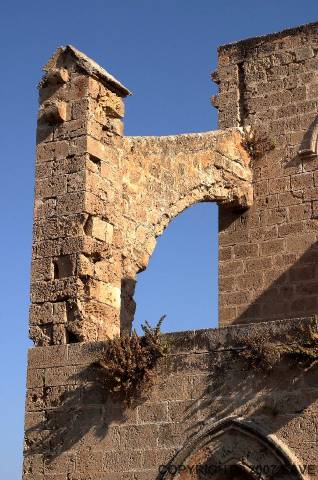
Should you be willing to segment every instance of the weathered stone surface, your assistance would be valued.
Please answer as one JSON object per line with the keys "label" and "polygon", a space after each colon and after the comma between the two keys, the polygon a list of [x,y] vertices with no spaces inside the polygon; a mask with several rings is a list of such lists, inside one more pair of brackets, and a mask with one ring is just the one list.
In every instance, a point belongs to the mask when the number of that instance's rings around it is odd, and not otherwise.
{"label": "weathered stone surface", "polygon": [[[165,137],[123,137],[124,98],[129,92],[117,80],[73,47],[68,46],[57,50],[45,68],[46,74],[40,84],[40,106],[38,129],[31,293],[30,336],[37,345],[60,344],[64,342],[103,339],[125,330],[130,330],[135,310],[133,298],[136,274],[146,267],[156,244],[156,239],[173,218],[192,204],[202,201],[215,201],[231,209],[245,209],[252,204],[250,157],[242,145],[242,129],[236,128],[223,131]],[[64,304],[62,318],[51,310],[55,303]]]}
{"label": "weathered stone surface", "polygon": [[[247,366],[237,355],[236,347],[258,335],[278,344],[287,338],[292,344],[297,338],[299,328],[317,329],[317,321],[314,317],[291,320],[265,322],[259,324],[230,326],[213,330],[204,330],[166,334],[164,340],[169,342],[170,352],[156,370],[155,384],[146,401],[131,409],[109,400],[92,364],[107,347],[107,342],[79,343],[60,347],[52,346],[32,349],[30,355],[26,417],[25,478],[33,478],[44,469],[49,478],[71,474],[71,478],[110,478],[114,474],[132,475],[131,479],[157,478],[159,467],[171,463],[204,465],[207,454],[212,455],[216,464],[223,458],[223,463],[233,466],[248,454],[249,466],[305,464],[315,465],[312,448],[317,450],[316,427],[317,401],[318,391],[315,376],[317,372],[300,368],[290,368],[289,363],[283,362],[269,374]],[[289,478],[301,478],[291,473]]]}
{"label": "weathered stone surface", "polygon": [[[220,47],[216,78],[219,88],[217,103],[219,112],[219,128],[224,128],[247,125],[268,135],[275,143],[275,148],[253,162],[254,203],[249,210],[240,215],[220,209],[221,222],[219,240],[220,249],[234,247],[230,258],[220,257],[219,272],[220,285],[226,289],[227,295],[219,298],[220,324],[266,321],[275,318],[289,318],[295,314],[309,315],[317,313],[316,294],[318,283],[316,267],[316,246],[317,238],[315,201],[317,193],[314,185],[315,171],[317,167],[317,122],[318,104],[316,71],[313,62],[316,58],[317,25],[313,24],[296,29]],[[255,261],[251,262],[250,255],[238,256],[237,249],[248,251],[253,244],[255,251]],[[241,257],[240,278],[232,269],[233,263]],[[301,281],[304,289],[301,294],[294,284]],[[286,282],[290,288],[285,295]]]}
{"label": "weathered stone surface", "polygon": [[[261,338],[268,342],[297,344],[300,329],[309,329],[317,335],[317,267],[318,167],[317,154],[318,60],[318,24],[313,24],[284,32],[220,47],[218,70],[212,75],[221,90],[212,102],[219,110],[220,131],[165,137],[122,137],[123,97],[129,93],[118,81],[73,47],[60,48],[46,67],[46,74],[40,85],[40,109],[38,133],[30,321],[30,333],[37,346],[29,351],[27,387],[24,480],[154,480],[168,463],[182,467],[178,478],[206,478],[206,474],[192,468],[218,464],[230,468],[212,478],[317,479],[317,414],[318,408],[317,365],[305,369],[282,359],[269,374],[244,362],[237,351],[249,340]],[[220,205],[219,296],[221,329],[166,334],[164,339],[170,346],[169,354],[156,366],[155,384],[146,401],[131,409],[110,400],[93,364],[107,347],[107,339],[130,327],[136,306],[133,300],[136,274],[147,266],[158,236],[175,216],[197,201],[215,201]],[[242,127],[250,126],[274,140],[275,148],[251,160],[242,146]]]}

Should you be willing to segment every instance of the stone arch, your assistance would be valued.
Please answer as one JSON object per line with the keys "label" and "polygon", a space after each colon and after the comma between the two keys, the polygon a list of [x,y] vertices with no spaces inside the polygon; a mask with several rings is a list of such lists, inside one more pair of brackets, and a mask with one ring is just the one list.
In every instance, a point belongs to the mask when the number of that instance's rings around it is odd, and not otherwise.
{"label": "stone arch", "polygon": [[[171,219],[164,218],[163,222],[168,223],[162,234],[158,236],[156,246],[145,271],[137,275],[136,282],[136,288],[134,298],[136,302],[136,311],[134,319],[134,328],[140,328],[140,324],[146,319],[158,319],[164,314],[168,315],[163,325],[166,331],[186,330],[194,328],[193,319],[196,318],[195,328],[212,328],[218,326],[218,220],[219,212],[217,202],[206,200],[193,203]],[[200,285],[199,302],[197,295],[193,295],[198,285]],[[182,322],[176,322],[182,314]]]}
{"label": "stone arch", "polygon": [[[192,204],[207,198],[234,208],[246,208],[253,204],[252,172],[243,129],[233,128],[221,131],[158,137],[127,137],[123,135],[124,97],[131,93],[110,74],[72,46],[59,48],[44,68],[45,74],[39,85],[40,93],[40,105],[37,134],[37,173],[35,193],[34,228],[30,322],[30,335],[37,345],[103,340],[130,328],[134,312],[133,291],[137,273],[145,269],[156,242],[156,237],[164,230],[165,223]],[[54,268],[61,264],[67,264],[68,268]]]}
{"label": "stone arch", "polygon": [[169,207],[165,213],[160,217],[157,223],[154,228],[156,238],[162,234],[164,230],[172,220],[189,208],[199,203],[207,202],[212,203],[222,204],[222,198],[216,198],[214,193],[210,191],[208,186],[199,186],[192,189],[184,195],[180,195],[180,198],[176,202],[176,203]]}
{"label": "stone arch", "polygon": [[[199,202],[213,201],[237,210],[244,210],[252,204],[251,172],[249,168],[250,157],[242,145],[242,133],[239,128],[222,131],[161,137],[124,137],[125,152],[123,156],[122,176],[123,216],[123,230],[126,231],[128,240],[124,246],[124,256],[129,259],[140,269],[145,268],[154,248],[155,240],[163,231],[169,222],[185,209]],[[130,249],[132,241],[134,245],[134,254]],[[125,273],[130,273],[129,268],[124,267]],[[144,235],[137,235],[142,230]]]}
{"label": "stone arch", "polygon": [[[307,477],[298,469],[301,464],[289,449],[275,435],[267,433],[264,429],[255,423],[241,418],[227,418],[216,423],[209,425],[189,441],[176,455],[159,478],[167,480],[175,478],[182,480],[208,478],[219,480],[234,478],[233,469],[237,474],[237,478],[257,478],[263,480],[270,478],[281,479],[286,478],[286,472],[289,479],[305,480]],[[204,477],[208,473],[212,476]]]}
{"label": "stone arch", "polygon": [[223,131],[160,137],[125,137],[122,171],[123,185],[123,223],[122,228],[126,236],[122,251],[123,256],[121,300],[121,330],[130,329],[135,309],[133,297],[136,275],[146,268],[156,245],[156,239],[176,216],[186,209],[199,202],[212,201],[236,210],[245,210],[252,202],[251,173],[248,167],[250,159],[248,154],[242,145],[242,133],[239,128]]}

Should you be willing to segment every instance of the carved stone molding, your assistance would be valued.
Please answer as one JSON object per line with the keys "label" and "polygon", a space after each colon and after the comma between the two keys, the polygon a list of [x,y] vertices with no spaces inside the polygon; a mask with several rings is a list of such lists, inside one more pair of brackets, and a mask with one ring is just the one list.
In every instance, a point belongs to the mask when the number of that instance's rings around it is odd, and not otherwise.
{"label": "carved stone molding", "polygon": [[188,443],[172,460],[170,464],[171,468],[167,468],[167,473],[163,472],[160,478],[165,480],[176,478],[180,480],[201,479],[209,472],[208,478],[214,478],[218,480],[230,478],[256,478],[265,480],[269,478],[281,479],[286,478],[286,473],[289,479],[303,479],[307,478],[299,470],[301,463],[275,435],[269,434],[262,428],[253,422],[238,418],[228,418],[208,426]]}

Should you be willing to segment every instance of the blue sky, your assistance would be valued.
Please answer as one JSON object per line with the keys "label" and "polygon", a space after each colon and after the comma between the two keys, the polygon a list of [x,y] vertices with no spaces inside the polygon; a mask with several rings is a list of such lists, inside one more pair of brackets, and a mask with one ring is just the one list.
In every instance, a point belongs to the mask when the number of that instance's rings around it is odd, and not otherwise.
{"label": "blue sky", "polygon": [[[135,95],[127,100],[126,135],[157,135],[210,130],[216,128],[216,114],[208,99],[216,90],[208,77],[216,63],[216,47],[221,44],[318,20],[318,0],[269,0],[265,1],[238,0],[143,0],[127,1],[93,0],[89,2],[80,0],[55,0],[51,2],[4,0],[0,8],[1,98],[2,173],[0,252],[2,272],[0,312],[1,328],[0,349],[1,389],[0,404],[1,418],[0,479],[15,480],[20,478],[26,362],[26,352],[30,344],[27,338],[27,319],[31,241],[35,123],[37,107],[37,85],[42,67],[57,46],[70,43],[92,57],[125,84]],[[165,328],[171,330],[216,326],[217,310],[216,304],[217,222],[215,205],[196,205],[176,218],[159,241],[147,271],[140,275],[136,296],[138,304],[137,319],[155,322],[164,312],[168,315]]]}

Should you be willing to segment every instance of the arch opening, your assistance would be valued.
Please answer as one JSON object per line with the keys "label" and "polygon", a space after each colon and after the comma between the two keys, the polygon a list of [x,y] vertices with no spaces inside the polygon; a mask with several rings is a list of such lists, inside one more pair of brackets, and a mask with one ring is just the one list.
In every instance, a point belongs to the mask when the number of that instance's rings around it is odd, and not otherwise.
{"label": "arch opening", "polygon": [[235,480],[251,479],[266,480],[270,478],[281,480],[288,478],[292,480],[304,480],[308,477],[302,473],[299,467],[301,464],[297,458],[280,439],[274,435],[270,434],[256,423],[237,417],[235,418],[227,418],[216,423],[209,424],[188,442],[175,456],[165,470],[161,480],[176,479],[182,480],[210,478],[214,480]]}
{"label": "arch opening", "polygon": [[153,324],[157,322],[162,315],[166,315],[162,331],[179,331],[192,329],[216,327],[218,323],[218,205],[214,202],[202,202],[188,207],[171,221],[163,233],[157,240],[157,244],[146,269],[137,275],[137,281],[134,298],[136,305],[133,327],[140,333],[142,323],[146,320]]}

